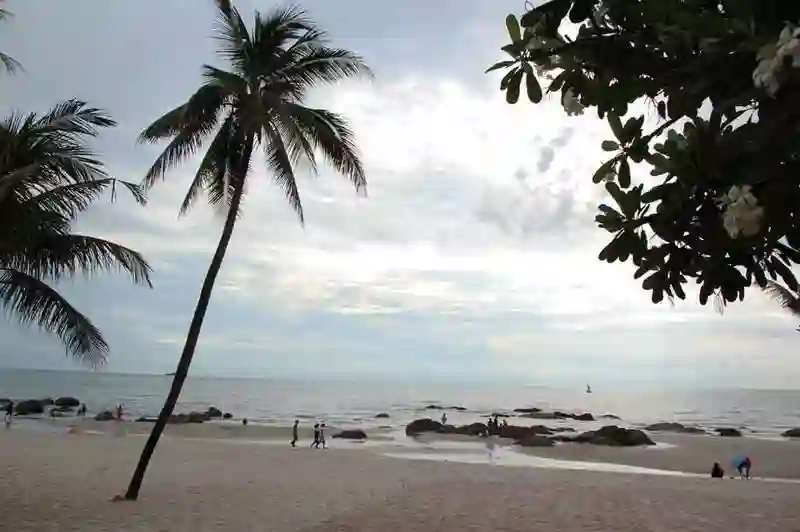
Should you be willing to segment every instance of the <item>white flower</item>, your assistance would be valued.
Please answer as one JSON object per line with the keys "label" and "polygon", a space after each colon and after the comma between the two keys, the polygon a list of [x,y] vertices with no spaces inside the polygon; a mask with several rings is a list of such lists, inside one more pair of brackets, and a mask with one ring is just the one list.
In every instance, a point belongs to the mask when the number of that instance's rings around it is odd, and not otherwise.
{"label": "white flower", "polygon": [[733,185],[728,193],[718,198],[717,202],[723,210],[722,215],[723,226],[732,239],[741,236],[749,237],[759,233],[761,219],[764,213],[763,207],[758,206],[757,198],[752,194],[750,185],[739,186]]}
{"label": "white flower", "polygon": [[571,88],[563,92],[561,102],[568,116],[582,115],[585,108],[580,102],[576,96],[573,89]]}
{"label": "white flower", "polygon": [[758,63],[752,75],[755,86],[764,89],[769,95],[774,97],[780,87],[778,75],[784,67],[785,58],[791,58],[791,68],[800,67],[800,29],[788,24],[781,32],[777,42],[763,46],[758,53]]}

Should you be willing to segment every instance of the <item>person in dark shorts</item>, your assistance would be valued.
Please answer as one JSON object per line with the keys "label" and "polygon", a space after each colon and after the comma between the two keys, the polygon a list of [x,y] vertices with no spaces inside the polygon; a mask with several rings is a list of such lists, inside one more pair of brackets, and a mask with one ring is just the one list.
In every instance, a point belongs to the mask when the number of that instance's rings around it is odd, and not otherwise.
{"label": "person in dark shorts", "polygon": [[315,448],[319,448],[320,442],[320,431],[319,424],[315,424],[314,426],[313,437],[313,441],[310,446],[310,447]]}
{"label": "person in dark shorts", "polygon": [[292,447],[296,447],[296,444],[299,438],[298,437],[298,432],[299,420],[295,419],[292,430],[292,441],[290,442]]}

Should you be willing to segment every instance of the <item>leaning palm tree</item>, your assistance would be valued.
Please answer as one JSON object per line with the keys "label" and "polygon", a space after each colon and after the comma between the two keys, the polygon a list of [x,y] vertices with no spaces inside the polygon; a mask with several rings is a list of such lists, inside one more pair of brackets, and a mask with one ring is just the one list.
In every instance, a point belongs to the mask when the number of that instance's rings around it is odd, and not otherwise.
{"label": "leaning palm tree", "polygon": [[[10,56],[0,51],[0,61],[8,73],[13,73],[17,71],[23,69],[20,63]],[[0,22],[5,21],[13,15],[7,10],[0,8]],[[4,0],[0,0],[0,3],[4,2]]]}
{"label": "leaning palm tree", "polygon": [[304,219],[294,168],[301,159],[316,173],[318,156],[322,156],[338,171],[350,179],[358,190],[365,190],[366,182],[363,167],[355,146],[353,133],[343,117],[332,112],[303,105],[308,91],[318,84],[329,83],[360,74],[371,74],[361,58],[349,51],[327,46],[324,33],[313,24],[300,9],[293,7],[276,9],[264,16],[256,11],[254,25],[249,29],[229,0],[215,0],[218,12],[217,34],[220,55],[227,63],[226,70],[207,65],[202,67],[204,83],[186,102],[162,116],[142,133],[140,140],[147,142],[171,139],[146,176],[143,183],[149,188],[170,169],[196,152],[206,140],[210,141],[180,210],[185,213],[204,191],[211,204],[227,209],[221,237],[205,278],[170,390],[156,423],[146,443],[124,498],[131,501],[137,498],[148,465],[158,441],[173,411],[188,373],[215,282],[232,235],[246,189],[246,183],[257,149],[263,150],[266,168],[283,191],[302,224]]}
{"label": "leaning palm tree", "polygon": [[769,296],[785,309],[795,316],[800,317],[800,295],[794,292],[780,284],[773,281],[768,281],[767,285],[764,289]]}
{"label": "leaning palm tree", "polygon": [[116,125],[106,114],[79,101],[71,100],[58,104],[44,115],[13,113],[0,123],[0,304],[14,317],[26,324],[36,324],[59,337],[74,356],[93,365],[104,362],[109,348],[97,327],[63,297],[49,284],[80,274],[92,274],[105,270],[120,269],[128,273],[135,282],[150,285],[150,267],[138,253],[109,241],[73,232],[72,227],[77,216],[84,211],[109,187],[114,192],[117,182],[128,188],[139,203],[144,203],[144,197],[138,186],[110,178],[87,146],[87,139],[97,136],[99,129]]}

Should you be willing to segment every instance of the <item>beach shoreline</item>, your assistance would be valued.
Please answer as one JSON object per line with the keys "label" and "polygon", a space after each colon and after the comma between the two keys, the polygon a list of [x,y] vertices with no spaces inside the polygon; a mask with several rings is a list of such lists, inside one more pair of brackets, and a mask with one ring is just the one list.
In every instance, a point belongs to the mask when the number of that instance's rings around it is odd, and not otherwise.
{"label": "beach shoreline", "polygon": [[800,524],[800,510],[796,503],[797,485],[780,483],[517,467],[503,467],[446,460],[430,462],[392,458],[373,448],[334,442],[331,449],[317,451],[302,447],[248,444],[232,447],[231,440],[173,436],[163,439],[149,468],[139,501],[113,504],[110,497],[123,492],[145,440],[140,437],[80,432],[15,430],[0,431],[0,500],[3,506],[3,525],[10,530],[149,530],[194,531],[229,530],[314,531],[335,530],[359,531],[390,530],[404,531],[481,529],[516,530],[635,530],[740,531],[796,530]]}
{"label": "beach shoreline", "polygon": [[[649,433],[656,443],[655,447],[613,447],[589,444],[561,443],[545,448],[525,448],[514,445],[513,440],[494,437],[487,438],[431,433],[408,437],[401,428],[366,429],[368,437],[366,441],[334,439],[339,430],[335,427],[328,427],[326,438],[328,447],[368,450],[374,453],[438,453],[444,459],[454,453],[467,453],[477,456],[486,454],[487,445],[505,449],[516,454],[550,460],[588,463],[588,469],[593,463],[608,464],[701,475],[708,475],[714,462],[719,462],[728,476],[735,473],[731,465],[731,458],[743,454],[752,457],[754,477],[800,480],[800,441],[789,439],[773,439],[745,436],[734,438],[705,435],[688,435],[665,433]],[[292,427],[286,426],[255,424],[243,425],[239,422],[214,421],[201,424],[178,424],[166,426],[164,436],[171,439],[218,440],[248,444],[289,445]],[[39,420],[19,426],[15,424],[14,429],[45,428],[50,432],[120,437],[147,436],[152,428],[151,423],[124,421],[101,422],[88,419],[63,418],[52,420]],[[312,440],[312,428],[306,424],[300,426],[298,447],[308,447]]]}

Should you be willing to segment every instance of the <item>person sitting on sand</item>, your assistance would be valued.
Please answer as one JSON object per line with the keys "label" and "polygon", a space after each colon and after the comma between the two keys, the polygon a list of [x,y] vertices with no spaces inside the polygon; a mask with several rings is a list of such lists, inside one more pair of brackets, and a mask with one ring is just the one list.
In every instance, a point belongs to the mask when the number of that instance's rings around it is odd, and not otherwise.
{"label": "person sitting on sand", "polygon": [[312,448],[319,448],[320,440],[320,432],[319,425],[318,423],[314,425],[313,429],[313,441],[310,446]]}
{"label": "person sitting on sand", "polygon": [[714,462],[711,473],[711,477],[714,478],[724,478],[724,470],[723,470],[718,462]]}
{"label": "person sitting on sand", "polygon": [[290,443],[293,448],[296,447],[296,444],[298,440],[298,430],[299,420],[295,419],[292,430],[292,439]]}

